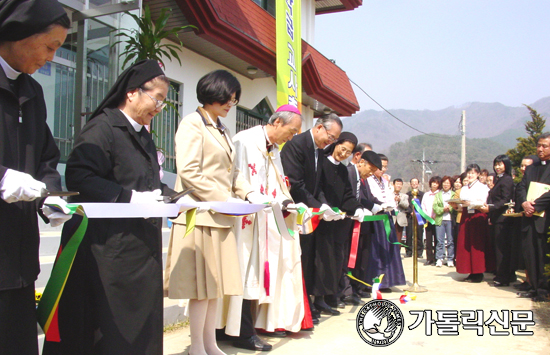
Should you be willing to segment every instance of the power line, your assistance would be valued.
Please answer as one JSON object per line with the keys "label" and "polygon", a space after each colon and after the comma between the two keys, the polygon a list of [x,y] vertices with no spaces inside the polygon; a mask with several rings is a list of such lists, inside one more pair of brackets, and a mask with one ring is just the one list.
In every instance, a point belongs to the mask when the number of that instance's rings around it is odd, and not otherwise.
{"label": "power line", "polygon": [[380,104],[366,92],[356,83],[352,80],[348,78],[350,82],[356,86],[358,88],[368,97],[388,114],[403,124],[412,129],[422,134],[438,138],[442,138],[444,139],[448,137],[446,137],[439,135],[427,133],[413,127],[400,119],[390,112]]}

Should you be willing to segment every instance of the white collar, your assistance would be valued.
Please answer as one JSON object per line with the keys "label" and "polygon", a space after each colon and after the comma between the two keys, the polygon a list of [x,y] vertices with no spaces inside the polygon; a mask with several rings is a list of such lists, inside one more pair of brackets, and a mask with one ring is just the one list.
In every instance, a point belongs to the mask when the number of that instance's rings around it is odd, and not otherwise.
{"label": "white collar", "polygon": [[329,161],[335,165],[339,165],[341,162],[335,160],[333,156],[331,155],[330,154],[327,158]]}
{"label": "white collar", "polygon": [[0,56],[0,65],[3,69],[5,73],[7,78],[11,80],[16,80],[21,73],[22,75],[22,73],[14,69]]}
{"label": "white collar", "polygon": [[541,165],[546,165],[547,163],[547,161],[542,160],[541,163]]}
{"label": "white collar", "polygon": [[204,110],[209,121],[215,129],[218,129],[218,127],[216,123],[214,121],[210,116],[207,110]]}
{"label": "white collar", "polygon": [[275,145],[275,143],[272,143],[269,138],[267,133],[266,126],[262,126],[263,132],[264,132],[264,136],[268,145]]}
{"label": "white collar", "polygon": [[143,127],[144,126],[138,123],[134,120],[127,114],[124,111],[120,110],[128,120],[132,126],[135,130],[136,132],[140,132]]}

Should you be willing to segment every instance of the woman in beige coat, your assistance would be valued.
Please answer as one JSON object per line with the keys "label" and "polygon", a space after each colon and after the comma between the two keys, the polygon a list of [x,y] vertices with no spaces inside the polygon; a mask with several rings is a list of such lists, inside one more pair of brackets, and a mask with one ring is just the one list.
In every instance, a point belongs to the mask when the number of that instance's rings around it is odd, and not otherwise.
{"label": "woman in beige coat", "polygon": [[[167,260],[165,285],[170,299],[190,299],[189,308],[191,339],[190,354],[225,354],[217,347],[215,334],[217,299],[225,295],[241,295],[243,291],[236,242],[232,228],[235,219],[224,215],[208,212],[197,214],[196,226],[193,232],[184,238],[186,228],[185,215],[181,215],[173,224]],[[225,201],[236,198],[244,200],[247,194],[253,190],[235,167],[235,148],[224,125],[220,122],[220,117],[226,117],[230,109],[237,104],[240,97],[241,88],[237,79],[227,71],[217,70],[206,75],[198,81],[197,90],[198,101],[204,105],[182,119],[176,134],[176,160],[178,176],[174,190],[179,191],[191,187],[195,191],[188,197],[195,201]]]}

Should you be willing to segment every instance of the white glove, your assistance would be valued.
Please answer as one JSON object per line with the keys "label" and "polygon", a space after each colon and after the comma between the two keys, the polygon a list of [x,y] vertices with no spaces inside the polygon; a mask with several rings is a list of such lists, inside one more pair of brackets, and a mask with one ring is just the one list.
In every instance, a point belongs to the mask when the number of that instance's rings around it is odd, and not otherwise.
{"label": "white glove", "polygon": [[[44,202],[44,206],[41,208],[44,214],[50,221],[50,226],[55,227],[61,225],[72,218],[72,215],[67,214],[63,212],[68,210],[66,207],[66,201],[59,197],[54,197],[52,196],[47,198]],[[60,211],[58,210],[45,205],[55,205],[59,206],[62,211]]]}
{"label": "white glove", "polygon": [[286,207],[286,210],[291,213],[298,213],[298,209],[300,208],[304,208],[305,210],[304,214],[303,215],[303,220],[304,222],[309,220],[312,216],[311,212],[308,207],[308,206],[303,203],[296,203],[298,204],[293,203],[289,203]]}
{"label": "white glove", "polygon": [[340,214],[338,213],[333,220],[341,220],[345,219],[346,215],[344,214]]}
{"label": "white glove", "polygon": [[322,204],[322,205],[319,210],[320,212],[324,212],[323,213],[321,216],[322,219],[326,221],[330,221],[334,220],[334,219],[337,214],[337,213],[332,210],[331,207],[326,204]]}
{"label": "white glove", "polygon": [[364,216],[372,216],[373,214],[372,212],[365,208],[363,210]]}
{"label": "white glove", "polygon": [[2,199],[9,203],[20,201],[32,201],[41,196],[42,190],[46,190],[46,186],[43,182],[35,180],[31,175],[11,169],[8,169],[0,182],[0,191]]}
{"label": "white glove", "polygon": [[161,195],[161,189],[157,189],[153,191],[145,191],[141,192],[134,190],[132,190],[132,194],[131,198],[130,203],[141,204],[147,204],[154,203],[163,202],[163,198]]}
{"label": "white glove", "polygon": [[363,210],[362,208],[358,208],[355,212],[354,216],[351,218],[360,222],[363,222],[364,216],[365,215]]}
{"label": "white glove", "polygon": [[249,202],[253,204],[265,204],[270,203],[274,200],[268,196],[255,191],[249,193],[246,197]]}
{"label": "white glove", "polygon": [[375,215],[380,211],[383,209],[382,205],[374,204],[373,208],[371,210],[372,214]]}

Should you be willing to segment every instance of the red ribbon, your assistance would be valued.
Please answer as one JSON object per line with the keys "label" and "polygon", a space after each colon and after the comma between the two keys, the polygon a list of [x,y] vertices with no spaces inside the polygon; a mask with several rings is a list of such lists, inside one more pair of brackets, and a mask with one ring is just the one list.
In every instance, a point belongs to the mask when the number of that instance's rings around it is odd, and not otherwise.
{"label": "red ribbon", "polygon": [[361,224],[359,221],[355,221],[353,229],[352,237],[348,267],[351,268],[355,268],[356,263],[358,246],[360,231]]}

